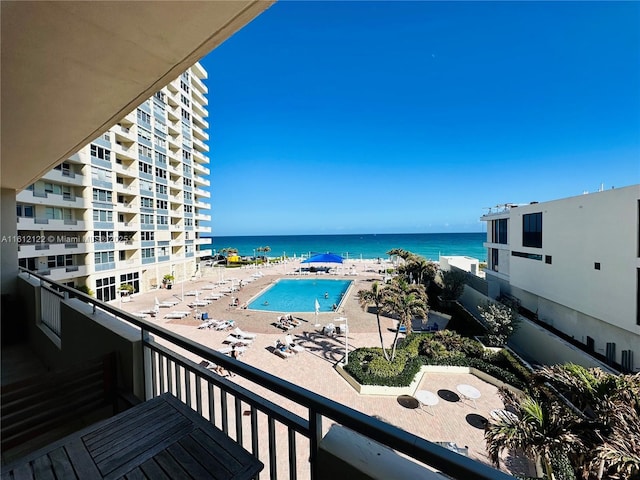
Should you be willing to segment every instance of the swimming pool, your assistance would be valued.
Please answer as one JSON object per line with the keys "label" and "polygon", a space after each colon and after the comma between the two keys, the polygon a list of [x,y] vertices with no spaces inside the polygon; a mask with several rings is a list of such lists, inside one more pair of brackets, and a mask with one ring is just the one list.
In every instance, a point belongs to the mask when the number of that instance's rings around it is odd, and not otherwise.
{"label": "swimming pool", "polygon": [[334,304],[339,306],[352,281],[350,280],[316,279],[280,279],[250,302],[248,308],[254,310],[284,312],[315,312],[315,299],[320,304],[320,312],[332,312]]}

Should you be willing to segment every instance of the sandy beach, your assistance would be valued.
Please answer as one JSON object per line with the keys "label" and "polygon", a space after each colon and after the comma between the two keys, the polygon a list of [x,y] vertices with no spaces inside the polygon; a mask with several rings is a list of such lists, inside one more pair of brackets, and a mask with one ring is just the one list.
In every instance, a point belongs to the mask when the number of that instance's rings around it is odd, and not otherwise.
{"label": "sandy beach", "polygon": [[[336,278],[353,280],[353,284],[347,293],[338,312],[322,313],[294,313],[293,317],[300,321],[300,325],[285,333],[273,325],[280,313],[247,310],[230,305],[233,297],[239,297],[241,306],[278,279],[284,277],[294,277],[290,274],[300,266],[292,262],[267,266],[227,269],[204,267],[203,276],[173,286],[171,290],[161,289],[143,294],[136,294],[129,302],[111,302],[126,311],[134,313],[154,308],[155,301],[180,300],[184,291],[184,299],[171,308],[161,308],[157,317],[147,319],[183,336],[216,350],[226,346],[223,342],[230,332],[196,328],[202,323],[196,316],[196,309],[187,306],[196,296],[187,294],[199,291],[198,298],[239,283],[254,278],[252,282],[243,286],[236,292],[228,293],[206,306],[197,308],[197,315],[205,311],[210,319],[231,320],[244,331],[258,334],[256,338],[241,356],[240,360],[369,415],[378,417],[398,427],[431,441],[456,443],[469,449],[469,457],[489,465],[485,447],[484,430],[477,420],[488,417],[490,410],[504,408],[495,387],[470,374],[425,374],[418,388],[434,392],[455,391],[458,384],[470,384],[482,393],[475,405],[447,401],[441,398],[432,415],[421,409],[411,410],[399,405],[396,396],[359,395],[335,370],[335,365],[343,360],[345,352],[345,335],[330,337],[322,333],[322,326],[335,322],[336,317],[347,317],[349,326],[348,341],[349,350],[365,346],[380,346],[375,314],[361,310],[356,293],[362,289],[370,289],[373,281],[382,281],[382,276],[377,270],[387,266],[376,262],[355,260],[340,268],[346,275],[318,274],[317,278]],[[273,344],[284,337],[287,332],[306,350],[286,360],[273,353]],[[235,375],[232,380],[281,405],[291,403],[271,391],[266,391]],[[396,322],[386,317],[381,317],[385,346],[391,346]],[[190,311],[189,315],[181,319],[169,319],[164,316],[174,311]],[[290,410],[306,417],[306,412],[300,410],[299,405],[290,404]],[[213,286],[223,277],[230,282]],[[315,273],[302,278],[317,277]],[[201,358],[191,358],[198,363]]]}

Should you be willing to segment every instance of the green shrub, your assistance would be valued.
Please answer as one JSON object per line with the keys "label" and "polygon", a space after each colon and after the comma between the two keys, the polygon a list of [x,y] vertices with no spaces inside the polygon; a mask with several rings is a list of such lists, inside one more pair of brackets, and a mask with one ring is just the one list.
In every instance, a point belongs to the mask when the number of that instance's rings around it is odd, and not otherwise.
{"label": "green shrub", "polygon": [[[357,350],[351,354],[349,362],[345,368],[346,371],[362,385],[406,386],[410,385],[422,365],[418,357],[409,358],[406,352],[397,352],[396,360],[392,363],[383,359],[381,348],[363,348]],[[397,365],[404,363],[403,368],[398,372]],[[388,376],[390,371],[395,371],[392,375]],[[381,366],[386,363],[391,366]]]}
{"label": "green shrub", "polygon": [[385,378],[396,376],[402,373],[406,365],[408,356],[407,352],[404,350],[396,351],[396,355],[393,361],[387,361],[384,357],[380,356],[375,357],[369,362],[368,367],[369,373],[374,376],[387,377]]}
{"label": "green shrub", "polygon": [[503,349],[496,353],[500,360],[496,360],[496,364],[512,372],[517,376],[524,382],[527,383],[531,382],[531,378],[532,372],[515,357],[506,349]]}
{"label": "green shrub", "polygon": [[408,352],[410,357],[414,357],[418,356],[421,344],[431,336],[428,334],[419,334],[413,333],[398,342],[397,350],[404,350]]}
{"label": "green shrub", "polygon": [[485,351],[481,343],[474,339],[463,337],[463,340],[461,349],[464,354],[468,357],[475,358],[482,358]]}
{"label": "green shrub", "polygon": [[94,296],[94,292],[86,285],[81,285],[75,288],[77,290],[90,296]]}

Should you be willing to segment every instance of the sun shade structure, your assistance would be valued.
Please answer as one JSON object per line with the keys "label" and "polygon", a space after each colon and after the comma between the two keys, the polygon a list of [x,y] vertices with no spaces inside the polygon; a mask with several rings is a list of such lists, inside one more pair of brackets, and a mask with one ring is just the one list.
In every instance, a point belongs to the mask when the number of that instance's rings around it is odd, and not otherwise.
{"label": "sun shade structure", "polygon": [[307,259],[301,262],[304,263],[343,263],[343,258],[339,255],[331,253],[324,253],[320,254],[315,254],[311,256]]}

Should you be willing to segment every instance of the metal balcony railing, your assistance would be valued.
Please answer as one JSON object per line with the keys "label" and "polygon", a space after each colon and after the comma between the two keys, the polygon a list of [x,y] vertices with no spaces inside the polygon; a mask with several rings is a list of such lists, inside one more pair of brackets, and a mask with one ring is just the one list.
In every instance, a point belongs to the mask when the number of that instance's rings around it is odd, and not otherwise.
{"label": "metal balcony railing", "polygon": [[[279,477],[317,479],[317,459],[320,442],[330,423],[340,424],[363,436],[386,446],[408,457],[417,463],[436,469],[455,479],[500,480],[513,477],[412,434],[230,357],[82,293],[21,268],[25,272],[52,286],[42,288],[48,299],[42,303],[42,310],[60,310],[60,298],[67,295],[78,299],[117,318],[140,329],[143,361],[143,375],[146,401],[168,391],[206,418],[262,461],[272,480]],[[214,373],[187,357],[195,357],[210,361],[232,372],[243,380],[231,381]],[[260,391],[275,399],[271,400],[260,395]]]}

